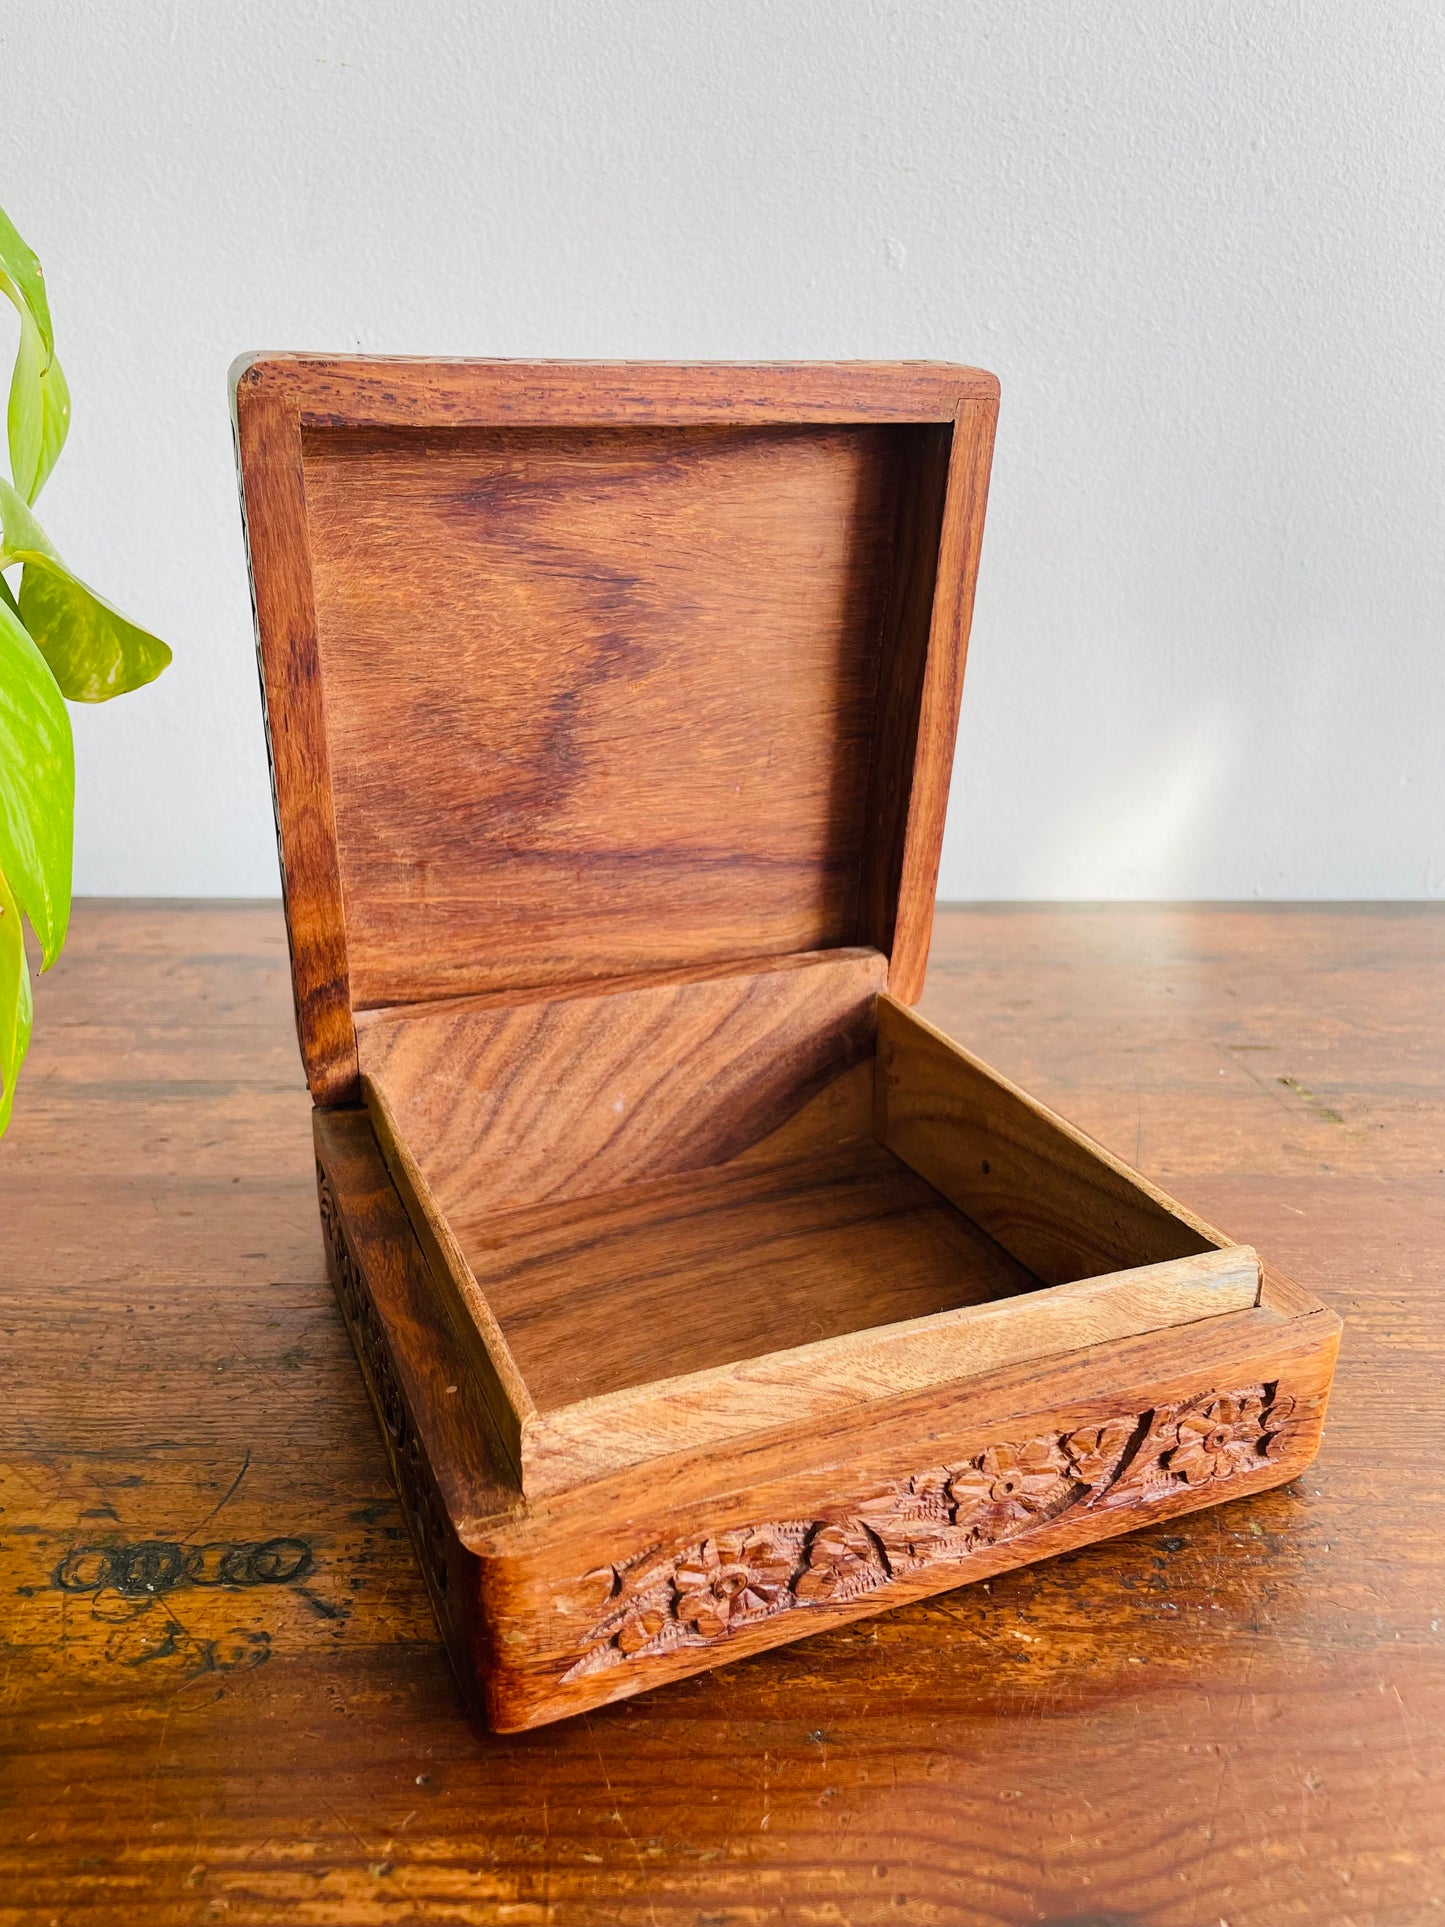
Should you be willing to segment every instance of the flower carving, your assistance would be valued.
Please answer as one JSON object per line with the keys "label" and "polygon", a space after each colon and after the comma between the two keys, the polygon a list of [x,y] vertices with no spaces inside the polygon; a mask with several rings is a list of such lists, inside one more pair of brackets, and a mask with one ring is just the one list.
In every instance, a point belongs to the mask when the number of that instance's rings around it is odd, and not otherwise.
{"label": "flower carving", "polygon": [[815,1532],[809,1544],[807,1566],[794,1582],[793,1591],[799,1603],[814,1603],[828,1599],[845,1590],[860,1590],[882,1581],[886,1575],[871,1535],[859,1521],[851,1520],[842,1524],[823,1524]]}
{"label": "flower carving", "polygon": [[1167,1469],[1192,1487],[1258,1466],[1265,1434],[1265,1400],[1254,1393],[1221,1397],[1179,1419],[1176,1429],[1177,1442],[1168,1450]]}
{"label": "flower carving", "polygon": [[1003,1443],[990,1447],[970,1464],[951,1474],[950,1487],[956,1507],[956,1528],[993,1538],[1029,1522],[1056,1500],[1067,1463],[1053,1439],[1037,1439],[1018,1445]]}
{"label": "flower carving", "polygon": [[714,1638],[738,1621],[765,1615],[784,1607],[795,1560],[787,1549],[776,1544],[768,1533],[742,1531],[719,1534],[679,1560],[674,1571],[676,1617],[704,1639]]}
{"label": "flower carving", "polygon": [[1081,1482],[1092,1485],[1107,1479],[1114,1473],[1136,1429],[1135,1420],[1113,1420],[1101,1427],[1081,1429],[1068,1435],[1062,1442],[1072,1475]]}

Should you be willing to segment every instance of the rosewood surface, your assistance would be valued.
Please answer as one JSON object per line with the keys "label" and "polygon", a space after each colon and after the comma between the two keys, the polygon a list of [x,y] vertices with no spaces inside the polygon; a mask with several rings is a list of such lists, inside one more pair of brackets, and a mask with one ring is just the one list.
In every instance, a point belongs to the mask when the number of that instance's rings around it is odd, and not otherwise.
{"label": "rosewood surface", "polygon": [[[275,908],[87,906],[46,998],[25,1105],[0,1155],[3,1315],[0,1526],[0,1921],[591,1921],[952,1920],[1161,1927],[1290,1922],[1415,1927],[1443,1893],[1440,1445],[1443,1050],[1439,998],[1445,915],[1427,910],[967,911],[940,917],[924,1012],[1163,1185],[1320,1288],[1347,1326],[1322,1456],[1291,1486],[1074,1552],[517,1739],[486,1738],[458,1712],[401,1512],[321,1262],[305,1094],[294,1059],[283,931]],[[1053,1453],[1112,1477],[1101,1437],[1013,1440],[1023,1472]],[[1231,1423],[1241,1433],[1277,1422],[1242,1383]],[[706,1600],[708,1555],[700,1547],[668,1580]],[[828,1545],[824,1586],[860,1549]]]}

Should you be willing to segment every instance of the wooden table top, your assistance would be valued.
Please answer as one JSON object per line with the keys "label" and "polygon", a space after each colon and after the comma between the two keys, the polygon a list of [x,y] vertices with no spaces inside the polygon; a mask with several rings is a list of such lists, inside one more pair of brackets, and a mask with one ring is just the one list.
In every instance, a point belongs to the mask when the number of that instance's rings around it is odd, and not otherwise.
{"label": "wooden table top", "polygon": [[39,989],[39,1028],[0,1170],[0,1923],[640,1923],[1051,1923],[1053,1927],[1412,1927],[1445,1917],[1445,1512],[1441,1498],[1445,1333],[1445,910],[1437,908],[969,909],[940,915],[924,1013],[1325,1298],[1347,1322],[1322,1456],[1296,1483],[787,1647],[551,1729],[499,1740],[469,1727],[458,1707],[360,1380],[325,1275],[278,907],[81,904],[67,957]]}

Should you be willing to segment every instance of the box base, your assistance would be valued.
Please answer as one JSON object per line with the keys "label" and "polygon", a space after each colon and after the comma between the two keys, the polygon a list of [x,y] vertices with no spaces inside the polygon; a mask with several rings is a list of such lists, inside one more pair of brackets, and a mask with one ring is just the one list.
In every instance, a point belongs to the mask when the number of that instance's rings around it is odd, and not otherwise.
{"label": "box base", "polygon": [[1332,1313],[1268,1270],[1263,1303],[1247,1311],[993,1373],[829,1424],[779,1429],[722,1462],[708,1454],[618,1475],[546,1500],[526,1502],[363,1113],[316,1114],[322,1211],[333,1278],[378,1416],[438,1618],[463,1691],[497,1731],[521,1730],[962,1583],[1293,1478],[1317,1450],[1340,1326]]}

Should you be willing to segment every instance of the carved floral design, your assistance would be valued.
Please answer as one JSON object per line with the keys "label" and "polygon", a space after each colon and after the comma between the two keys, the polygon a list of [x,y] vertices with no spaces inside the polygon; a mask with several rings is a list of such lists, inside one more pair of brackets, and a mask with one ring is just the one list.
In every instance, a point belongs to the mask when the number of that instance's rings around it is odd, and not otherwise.
{"label": "carved floral design", "polygon": [[742,1627],[787,1611],[844,1602],[925,1567],[964,1562],[998,1544],[1038,1531],[1064,1514],[1145,1505],[1164,1496],[1259,1470],[1281,1454],[1294,1415],[1294,1401],[1270,1384],[1184,1401],[1064,1433],[991,1444],[961,1464],[937,1466],[862,1494],[830,1518],[775,1522],[735,1529],[666,1552],[657,1547],[627,1564],[586,1575],[607,1593],[605,1609],[580,1642],[582,1654],[563,1676],[568,1681],[636,1659],[721,1640]]}
{"label": "carved floral design", "polygon": [[1097,1428],[1086,1428],[1067,1434],[1061,1443],[1074,1477],[1092,1486],[1108,1481],[1118,1467],[1125,1449],[1138,1429],[1138,1420],[1118,1419]]}
{"label": "carved floral design", "polygon": [[[1175,1429],[1176,1442],[1168,1452],[1168,1469],[1193,1487],[1258,1465],[1265,1400],[1262,1395],[1246,1394],[1220,1398],[1180,1418]],[[1276,1400],[1271,1416],[1279,1424],[1292,1408],[1291,1400]],[[1277,1432],[1269,1434],[1271,1441],[1279,1436]]]}
{"label": "carved floral design", "polygon": [[989,1543],[1015,1529],[1032,1523],[1037,1516],[1050,1510],[1066,1492],[1067,1460],[1054,1439],[1037,1439],[1018,1445],[1004,1443],[988,1448],[972,1464],[951,1475],[950,1486],[956,1509],[955,1524]]}
{"label": "carved floral design", "polygon": [[800,1604],[843,1599],[871,1589],[887,1576],[878,1540],[859,1519],[818,1525],[811,1535],[807,1549],[807,1563],[793,1584],[794,1597]]}
{"label": "carved floral design", "polygon": [[760,1532],[725,1533],[681,1557],[674,1568],[675,1616],[705,1639],[714,1638],[731,1626],[776,1611],[789,1586],[796,1562],[792,1549],[765,1528]]}

